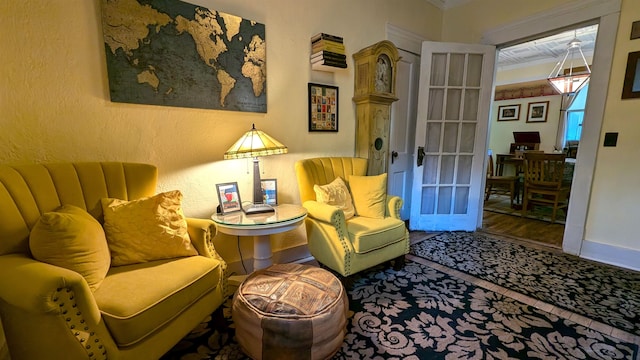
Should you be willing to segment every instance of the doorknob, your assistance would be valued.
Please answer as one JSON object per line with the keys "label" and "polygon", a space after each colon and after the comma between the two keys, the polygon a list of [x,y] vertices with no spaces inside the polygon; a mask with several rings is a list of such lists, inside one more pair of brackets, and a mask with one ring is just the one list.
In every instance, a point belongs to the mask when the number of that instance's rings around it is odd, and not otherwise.
{"label": "doorknob", "polygon": [[424,147],[420,146],[418,147],[417,162],[417,167],[419,167],[423,165],[423,160],[425,156]]}
{"label": "doorknob", "polygon": [[396,157],[398,157],[398,152],[394,151],[392,151],[391,156],[391,163],[393,164]]}

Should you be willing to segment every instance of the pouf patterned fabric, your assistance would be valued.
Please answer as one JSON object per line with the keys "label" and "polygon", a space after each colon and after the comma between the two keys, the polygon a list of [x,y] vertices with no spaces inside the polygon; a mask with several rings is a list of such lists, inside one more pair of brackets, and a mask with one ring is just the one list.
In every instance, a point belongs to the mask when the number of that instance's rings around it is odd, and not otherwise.
{"label": "pouf patterned fabric", "polygon": [[232,315],[236,328],[236,337],[243,351],[253,359],[326,359],[335,354],[342,344],[346,331],[348,301],[345,290],[339,280],[331,273],[318,267],[296,264],[277,264],[253,273],[240,285],[233,299]]}

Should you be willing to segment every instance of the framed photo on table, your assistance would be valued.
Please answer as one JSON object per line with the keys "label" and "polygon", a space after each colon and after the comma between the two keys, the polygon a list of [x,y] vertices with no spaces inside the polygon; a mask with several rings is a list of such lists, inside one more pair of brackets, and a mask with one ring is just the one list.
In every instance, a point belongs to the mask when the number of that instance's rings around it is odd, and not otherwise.
{"label": "framed photo on table", "polygon": [[231,182],[229,183],[216,184],[217,194],[220,206],[220,210],[223,215],[235,212],[242,210],[240,195],[239,194],[237,182]]}
{"label": "framed photo on table", "polygon": [[338,132],[338,98],[339,90],[337,86],[333,86],[310,83],[308,85],[308,101],[309,119],[308,132],[319,131]]}
{"label": "framed photo on table", "polygon": [[509,105],[499,106],[498,110],[498,114],[497,121],[508,121],[519,120],[520,114],[520,104],[513,105]]}
{"label": "framed photo on table", "polygon": [[261,179],[261,185],[263,197],[263,204],[273,205],[271,206],[277,205],[277,179]]}
{"label": "framed photo on table", "polygon": [[532,102],[528,103],[527,123],[538,122],[547,122],[547,116],[549,101],[544,101],[542,102]]}

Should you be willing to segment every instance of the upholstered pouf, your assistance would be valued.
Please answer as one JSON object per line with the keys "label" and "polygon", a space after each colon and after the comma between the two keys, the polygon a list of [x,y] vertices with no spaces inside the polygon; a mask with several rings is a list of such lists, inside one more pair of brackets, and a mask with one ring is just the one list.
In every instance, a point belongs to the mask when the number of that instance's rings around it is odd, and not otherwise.
{"label": "upholstered pouf", "polygon": [[233,299],[232,315],[236,328],[236,337],[243,351],[253,359],[325,359],[331,357],[341,347],[346,331],[346,320],[348,308],[348,300],[342,284],[332,273],[318,267],[296,264],[277,264],[253,273],[240,285]]}

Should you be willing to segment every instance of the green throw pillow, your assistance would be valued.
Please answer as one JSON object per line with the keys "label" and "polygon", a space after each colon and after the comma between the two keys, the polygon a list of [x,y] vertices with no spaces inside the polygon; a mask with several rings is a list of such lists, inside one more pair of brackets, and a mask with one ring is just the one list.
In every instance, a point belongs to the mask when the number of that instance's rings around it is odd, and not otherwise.
{"label": "green throw pillow", "polygon": [[43,214],[34,226],[30,233],[29,244],[32,255],[37,260],[78,272],[85,278],[91,290],[95,291],[104,279],[110,267],[110,255],[104,231],[99,222],[83,209],[70,205],[64,205],[55,211]]}
{"label": "green throw pillow", "polygon": [[357,176],[353,175],[349,177],[349,184],[357,215],[372,218],[384,218],[386,211],[386,199],[387,173],[374,176]]}

